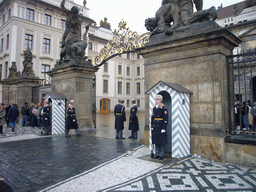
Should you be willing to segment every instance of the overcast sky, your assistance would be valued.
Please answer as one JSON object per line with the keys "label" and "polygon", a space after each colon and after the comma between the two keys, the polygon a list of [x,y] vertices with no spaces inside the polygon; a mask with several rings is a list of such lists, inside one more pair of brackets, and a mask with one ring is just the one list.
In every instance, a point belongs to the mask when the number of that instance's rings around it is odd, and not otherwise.
{"label": "overcast sky", "polygon": [[[90,18],[96,21],[97,25],[99,26],[101,20],[107,17],[108,21],[111,25],[111,30],[118,29],[118,24],[123,18],[127,22],[127,26],[130,30],[139,32],[140,34],[148,31],[144,28],[145,19],[150,17],[154,17],[156,12],[161,5],[161,0],[87,0],[87,4],[86,6],[90,9],[89,14]],[[243,1],[241,0],[204,0],[203,10],[209,8],[212,6],[219,7],[222,3],[224,7]],[[74,2],[80,5],[83,5],[83,0],[74,0]]]}

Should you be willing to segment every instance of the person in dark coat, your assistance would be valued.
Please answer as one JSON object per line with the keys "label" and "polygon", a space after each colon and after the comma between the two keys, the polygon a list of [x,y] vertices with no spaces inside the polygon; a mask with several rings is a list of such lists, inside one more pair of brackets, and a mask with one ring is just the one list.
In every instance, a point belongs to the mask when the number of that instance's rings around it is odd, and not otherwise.
{"label": "person in dark coat", "polygon": [[13,132],[15,130],[17,117],[19,116],[19,109],[18,109],[16,104],[12,104],[12,106],[9,110],[7,114],[7,119],[9,120],[10,126]]}
{"label": "person in dark coat", "polygon": [[8,104],[5,109],[6,111],[6,118],[7,128],[10,127],[9,123],[9,119],[8,121],[7,116],[8,112],[12,105],[10,104]]}
{"label": "person in dark coat", "polygon": [[6,112],[3,106],[2,105],[1,103],[0,105],[0,134],[3,134],[3,127],[5,123],[5,120]]}
{"label": "person in dark coat", "polygon": [[124,101],[123,99],[119,99],[118,101],[119,103],[115,106],[114,110],[115,120],[116,138],[117,139],[126,139],[123,137],[124,121],[126,121],[125,106],[123,105]]}
{"label": "person in dark coat", "polygon": [[75,101],[73,100],[71,100],[69,105],[67,109],[67,114],[66,129],[66,136],[67,138],[72,137],[69,134],[70,129],[75,129],[76,134],[77,136],[81,134],[79,133],[78,129],[78,125],[76,117],[75,108]]}
{"label": "person in dark coat", "polygon": [[137,114],[137,109],[136,100],[133,99],[131,102],[133,106],[132,106],[130,110],[129,125],[129,130],[131,130],[131,136],[129,138],[133,139],[137,139],[137,132],[139,129],[139,127],[138,118],[136,114]]}
{"label": "person in dark coat", "polygon": [[168,142],[167,137],[167,133],[168,115],[168,111],[166,107],[162,102],[163,97],[161,95],[157,95],[155,98],[155,104],[156,104],[153,108],[151,119],[152,142],[155,146],[155,154],[153,158],[156,159],[162,160],[164,157],[165,146]]}
{"label": "person in dark coat", "polygon": [[51,134],[50,133],[50,122],[49,118],[50,108],[48,104],[48,102],[46,99],[44,102],[44,106],[42,110],[43,110],[42,121],[43,130],[42,134],[45,135]]}
{"label": "person in dark coat", "polygon": [[27,126],[27,123],[29,114],[29,110],[28,103],[26,102],[24,102],[24,104],[21,109],[22,119],[22,126]]}
{"label": "person in dark coat", "polygon": [[13,190],[11,186],[9,184],[5,183],[4,178],[0,178],[0,191],[3,192],[13,192]]}

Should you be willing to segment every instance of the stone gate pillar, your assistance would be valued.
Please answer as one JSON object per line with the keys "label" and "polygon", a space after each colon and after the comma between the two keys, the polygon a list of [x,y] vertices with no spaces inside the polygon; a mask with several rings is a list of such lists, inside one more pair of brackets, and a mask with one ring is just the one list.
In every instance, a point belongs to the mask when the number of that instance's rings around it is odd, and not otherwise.
{"label": "stone gate pillar", "polygon": [[77,117],[79,127],[83,127],[90,128],[94,127],[93,122],[92,113],[94,97],[93,92],[94,87],[93,86],[93,81],[94,73],[98,70],[90,64],[85,65],[69,65],[59,66],[54,68],[48,73],[51,77],[51,91],[54,92],[61,93],[66,96],[67,100],[67,105],[71,99],[75,100],[76,115]]}
{"label": "stone gate pillar", "polygon": [[[199,154],[203,157],[220,161],[224,160],[224,140],[229,123],[228,112],[227,68],[226,61],[226,56],[231,54],[234,47],[238,46],[240,40],[234,35],[227,30],[222,28],[213,21],[208,21],[201,23],[196,23],[191,25],[184,30],[179,31],[169,36],[163,33],[150,37],[149,42],[142,48],[137,50],[145,59],[145,90],[147,90],[158,82],[162,81],[179,84],[192,92],[190,103],[191,127],[191,154]],[[146,115],[146,120],[145,137],[148,137],[149,114]],[[147,95],[145,99],[146,105],[146,112],[148,113],[149,109],[149,99]]]}
{"label": "stone gate pillar", "polygon": [[[32,102],[33,97],[32,92],[33,87],[38,86],[39,84],[40,79],[37,77],[32,77],[34,76],[30,77],[22,77],[11,79],[13,78],[8,78],[1,81],[2,87],[2,102],[5,103],[14,103],[18,105],[19,110],[21,110],[21,108],[24,103],[24,102],[28,102],[29,107]],[[21,118],[21,115],[18,117]]]}

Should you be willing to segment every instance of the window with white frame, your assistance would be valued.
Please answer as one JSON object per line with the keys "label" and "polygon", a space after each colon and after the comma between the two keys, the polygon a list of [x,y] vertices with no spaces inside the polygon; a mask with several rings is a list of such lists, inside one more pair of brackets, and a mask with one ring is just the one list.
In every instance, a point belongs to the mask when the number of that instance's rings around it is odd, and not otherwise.
{"label": "window with white frame", "polygon": [[118,74],[121,75],[122,75],[122,65],[118,65]]}
{"label": "window with white frame", "polygon": [[130,67],[128,65],[127,70],[127,76],[130,76]]}
{"label": "window with white frame", "polygon": [[29,20],[34,21],[34,10],[32,9],[27,8],[26,13],[26,19]]}
{"label": "window with white frame", "polygon": [[25,48],[28,49],[28,48],[32,50],[33,40],[33,35],[27,34],[25,34]]}
{"label": "window with white frame", "polygon": [[50,53],[50,39],[44,38],[43,41],[43,52],[46,53]]}
{"label": "window with white frame", "polygon": [[47,25],[51,26],[51,15],[45,14],[44,17],[44,24]]}
{"label": "window with white frame", "polygon": [[141,90],[140,83],[138,81],[137,86],[137,94],[140,94]]}
{"label": "window with white frame", "polygon": [[9,33],[6,37],[6,49],[9,49]]}
{"label": "window with white frame", "polygon": [[2,37],[1,42],[0,49],[0,53],[4,52],[3,51],[4,43],[4,39]]}
{"label": "window with white frame", "polygon": [[2,64],[0,64],[0,82],[2,79]]}
{"label": "window with white frame", "polygon": [[118,82],[118,94],[122,94],[122,82]]}
{"label": "window with white frame", "polygon": [[104,72],[107,73],[108,71],[108,63],[105,63],[104,66]]}
{"label": "window with white frame", "polygon": [[140,67],[137,67],[137,76],[140,76]]}
{"label": "window with white frame", "polygon": [[65,30],[66,26],[66,21],[62,19],[61,18],[60,27],[62,30]]}
{"label": "window with white frame", "polygon": [[126,84],[126,94],[129,95],[130,95],[130,83],[128,81]]}
{"label": "window with white frame", "polygon": [[93,43],[89,42],[88,47],[89,50],[92,50],[92,44]]}
{"label": "window with white frame", "polygon": [[9,77],[8,76],[8,61],[6,61],[5,64],[5,78]]}
{"label": "window with white frame", "polygon": [[108,80],[103,80],[103,93],[108,93]]}
{"label": "window with white frame", "polygon": [[137,107],[140,107],[140,99],[137,99]]}
{"label": "window with white frame", "polygon": [[50,72],[50,65],[42,64],[41,67],[41,79],[44,79],[46,82],[50,80],[50,78],[48,74],[47,73],[49,70]]}

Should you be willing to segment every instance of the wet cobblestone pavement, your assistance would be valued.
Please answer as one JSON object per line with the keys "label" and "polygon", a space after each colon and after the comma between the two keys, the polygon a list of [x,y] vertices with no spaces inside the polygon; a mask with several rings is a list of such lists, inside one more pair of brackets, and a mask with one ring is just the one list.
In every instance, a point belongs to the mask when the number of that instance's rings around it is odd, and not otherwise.
{"label": "wet cobblestone pavement", "polygon": [[132,143],[127,141],[103,138],[82,134],[80,137],[73,136],[68,139],[62,136],[43,137],[43,138],[19,141],[1,143],[0,154],[0,177],[5,178],[6,182],[10,184],[15,191],[37,191],[51,185],[81,173],[103,163],[119,156],[129,150],[131,150],[139,146],[137,142]]}
{"label": "wet cobblestone pavement", "polygon": [[[126,140],[116,140],[113,125],[113,115],[97,115],[97,129],[94,131],[89,131],[85,129],[80,129],[82,136],[76,136],[71,130],[71,138],[66,138],[62,135],[56,136],[57,135],[42,136],[39,129],[18,126],[14,132],[9,129],[4,128],[4,136],[0,137],[0,177],[5,178],[5,181],[12,186],[13,191],[24,192],[30,191],[59,192],[123,191],[131,192],[144,191],[156,192],[161,191],[169,191],[184,192],[182,191],[227,192],[235,191],[244,192],[251,192],[256,191],[256,168],[246,167],[225,163],[219,163],[204,159],[194,155],[180,159],[173,159],[168,153],[162,161],[150,158],[148,146],[140,145],[137,143],[143,136],[144,122],[140,120],[140,130],[138,134],[138,140],[124,139]],[[124,137],[128,137],[130,133],[127,128],[128,122],[125,123]],[[144,114],[140,114],[139,119],[143,118]]]}

